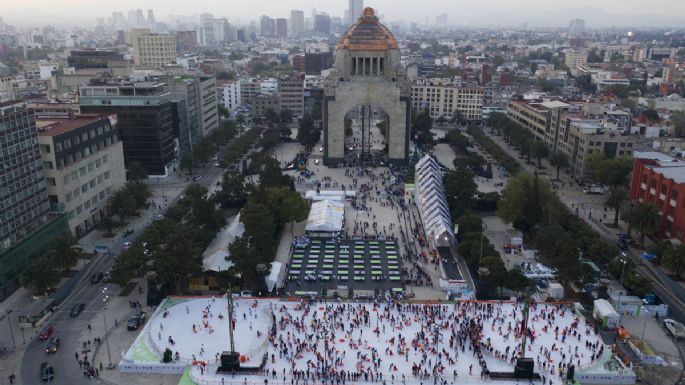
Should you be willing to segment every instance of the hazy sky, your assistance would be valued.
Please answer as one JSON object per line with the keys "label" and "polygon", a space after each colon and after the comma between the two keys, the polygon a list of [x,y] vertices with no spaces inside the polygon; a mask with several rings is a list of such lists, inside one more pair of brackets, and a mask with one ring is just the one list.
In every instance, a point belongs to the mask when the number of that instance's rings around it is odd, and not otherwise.
{"label": "hazy sky", "polygon": [[[96,17],[109,17],[113,11],[125,12],[130,8],[153,9],[157,20],[164,21],[169,14],[188,15],[210,12],[218,16],[244,20],[254,19],[260,15],[267,14],[273,17],[287,17],[291,9],[303,9],[306,15],[310,15],[312,8],[337,16],[342,16],[348,4],[347,0],[141,0],[0,0],[0,16],[7,22],[21,26],[46,24],[94,26]],[[643,14],[685,17],[685,0],[575,0],[571,2],[558,2],[545,0],[366,0],[364,5],[377,8],[386,20],[399,20],[423,22],[427,17],[432,22],[437,14],[447,13],[451,23],[477,24],[495,24],[506,23],[507,16],[517,23],[523,21],[534,23],[544,14],[568,8],[596,7],[613,15],[634,16]]]}

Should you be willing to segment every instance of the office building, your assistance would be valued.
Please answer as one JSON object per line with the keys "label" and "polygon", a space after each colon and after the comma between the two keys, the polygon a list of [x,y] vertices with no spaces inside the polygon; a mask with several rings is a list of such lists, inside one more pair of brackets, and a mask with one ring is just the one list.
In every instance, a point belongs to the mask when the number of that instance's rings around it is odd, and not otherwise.
{"label": "office building", "polygon": [[275,36],[281,38],[283,38],[287,37],[288,33],[287,19],[283,18],[277,18],[275,21]]}
{"label": "office building", "polygon": [[146,28],[142,29],[132,29],[131,36],[133,51],[134,64],[158,68],[164,67],[165,65],[176,63],[176,35],[162,34],[151,33],[149,29]]}
{"label": "office building", "polygon": [[578,69],[582,66],[587,66],[587,52],[581,51],[570,50],[565,52],[564,64],[574,75],[578,73]]}
{"label": "office building", "polygon": [[682,158],[675,158],[660,152],[646,151],[636,151],[634,155],[632,176],[630,187],[630,199],[635,202],[645,202],[654,204],[659,215],[659,221],[654,235],[659,239],[669,238],[677,240],[681,243],[685,241],[685,163]]}
{"label": "office building", "polygon": [[186,121],[173,120],[175,134],[179,141],[179,151],[183,153],[191,150],[193,145],[199,142],[201,138],[207,135],[217,128],[219,123],[218,116],[216,81],[214,77],[206,75],[196,76],[173,76],[165,78],[166,90],[171,94],[173,102],[183,102],[185,106],[182,111],[174,111],[177,116],[186,116]]}
{"label": "office building", "polygon": [[331,17],[327,14],[317,14],[314,19],[313,33],[321,35],[328,36],[331,34]]}
{"label": "office building", "polygon": [[262,36],[269,37],[274,35],[275,31],[275,20],[269,17],[270,16],[263,15],[260,19],[260,33]]}
{"label": "office building", "polygon": [[412,108],[416,110],[423,110],[427,109],[432,119],[451,119],[459,111],[465,119],[472,121],[478,121],[482,120],[484,100],[484,91],[482,87],[474,86],[461,87],[451,83],[449,79],[416,79],[411,90]]}
{"label": "office building", "polygon": [[41,159],[39,146],[37,137],[38,133],[34,114],[23,102],[15,101],[0,103],[0,250],[5,250],[15,244],[47,222],[47,216],[50,210],[46,183],[43,172],[44,165]]}
{"label": "office building", "polygon": [[290,17],[290,34],[293,36],[298,36],[304,33],[305,29],[304,12],[300,10],[292,10]]}
{"label": "office building", "polygon": [[304,74],[298,74],[296,75],[280,78],[278,84],[278,91],[280,99],[280,109],[289,109],[292,113],[294,118],[298,119],[302,117],[304,112]]}
{"label": "office building", "polygon": [[216,87],[216,80],[214,76],[201,75],[196,77],[197,80],[196,85],[198,92],[198,96],[200,124],[200,133],[201,137],[207,136],[218,127],[219,123],[218,112],[218,101]]}
{"label": "office building", "polygon": [[226,42],[230,42],[235,41],[236,37],[235,36],[236,32],[232,25],[224,18],[216,18],[202,20],[202,44],[205,46],[213,46],[220,45]]}
{"label": "office building", "polygon": [[172,167],[175,160],[175,151],[170,97],[170,93],[165,90],[165,84],[157,82],[111,82],[80,87],[79,93],[81,110],[86,113],[90,112],[104,114],[116,114],[119,139],[123,142],[124,158],[126,166],[133,162],[140,162],[150,175],[157,175],[166,176],[172,171]]}
{"label": "office building", "polygon": [[363,0],[349,0],[347,15],[348,19],[346,24],[351,25],[357,22],[357,20],[361,15],[364,8],[363,4]]}
{"label": "office building", "polygon": [[281,109],[279,97],[277,93],[263,93],[265,94],[260,94],[254,97],[252,104],[253,108],[251,113],[253,118],[261,118],[265,116],[267,110],[271,109],[277,112]]}
{"label": "office building", "polygon": [[47,192],[52,212],[66,213],[70,230],[77,238],[89,231],[107,215],[107,199],[125,183],[125,174],[123,144],[118,138],[116,124],[116,115],[102,116],[95,114],[85,114],[80,116],[55,119],[37,120],[41,156],[44,166],[44,173],[47,184]]}

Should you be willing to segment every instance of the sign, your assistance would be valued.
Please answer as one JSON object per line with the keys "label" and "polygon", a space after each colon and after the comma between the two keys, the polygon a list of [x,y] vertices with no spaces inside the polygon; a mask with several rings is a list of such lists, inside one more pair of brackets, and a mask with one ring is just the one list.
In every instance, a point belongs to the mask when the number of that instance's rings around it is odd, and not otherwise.
{"label": "sign", "polygon": [[96,244],[98,245],[95,245],[95,251],[99,253],[109,253],[110,251],[110,250],[109,246],[100,244]]}

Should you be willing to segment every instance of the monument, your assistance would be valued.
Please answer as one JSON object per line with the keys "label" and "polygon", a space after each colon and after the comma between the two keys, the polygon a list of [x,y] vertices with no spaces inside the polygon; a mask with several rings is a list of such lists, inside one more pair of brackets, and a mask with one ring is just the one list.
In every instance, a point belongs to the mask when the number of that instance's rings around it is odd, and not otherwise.
{"label": "monument", "polygon": [[404,69],[400,66],[400,53],[397,41],[390,31],[379,21],[372,8],[365,8],[358,21],[347,30],[337,44],[334,59],[334,66],[326,79],[325,94],[323,105],[324,139],[324,164],[336,166],[346,159],[346,137],[345,118],[349,111],[357,111],[356,119],[362,131],[361,139],[362,157],[369,145],[373,116],[380,111],[384,112],[385,130],[385,149],[382,154],[389,163],[398,165],[405,164],[408,159],[411,103],[410,88]]}

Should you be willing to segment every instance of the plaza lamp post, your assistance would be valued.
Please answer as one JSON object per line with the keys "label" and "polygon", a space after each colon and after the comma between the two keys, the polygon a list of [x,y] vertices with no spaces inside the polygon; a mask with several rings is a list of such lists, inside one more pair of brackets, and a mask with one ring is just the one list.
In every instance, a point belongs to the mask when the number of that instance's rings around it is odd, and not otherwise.
{"label": "plaza lamp post", "polygon": [[621,274],[620,279],[621,289],[619,292],[618,302],[616,305],[616,310],[618,311],[620,304],[621,306],[621,302],[624,286],[624,275],[626,266],[628,261],[627,257],[619,260],[623,265]]}
{"label": "plaza lamp post", "polygon": [[105,332],[105,336],[107,349],[108,361],[107,369],[113,369],[117,366],[112,363],[110,347],[108,335],[109,335],[107,324],[106,312],[107,310],[107,302],[110,298],[107,291],[106,287],[102,289],[103,298],[102,299],[104,304],[103,311],[103,317]]}

